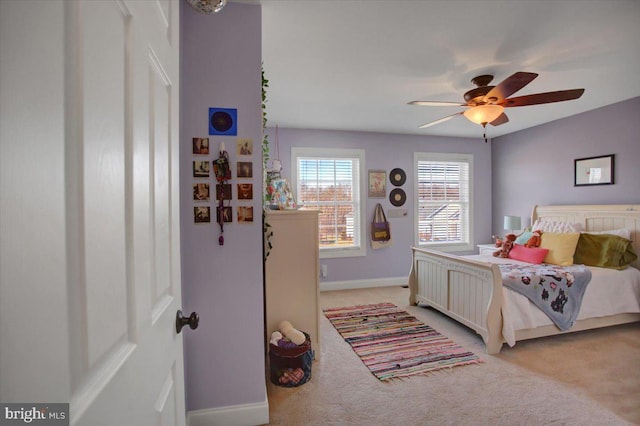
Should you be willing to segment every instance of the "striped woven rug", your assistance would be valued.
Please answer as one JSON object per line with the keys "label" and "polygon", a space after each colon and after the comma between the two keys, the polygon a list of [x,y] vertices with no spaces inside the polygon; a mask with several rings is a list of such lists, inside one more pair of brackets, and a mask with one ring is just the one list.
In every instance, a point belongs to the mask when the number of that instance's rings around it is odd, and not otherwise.
{"label": "striped woven rug", "polygon": [[324,314],[370,370],[380,381],[420,374],[425,374],[437,370],[482,362],[476,355],[466,350],[433,329],[391,303],[376,304],[324,309]]}

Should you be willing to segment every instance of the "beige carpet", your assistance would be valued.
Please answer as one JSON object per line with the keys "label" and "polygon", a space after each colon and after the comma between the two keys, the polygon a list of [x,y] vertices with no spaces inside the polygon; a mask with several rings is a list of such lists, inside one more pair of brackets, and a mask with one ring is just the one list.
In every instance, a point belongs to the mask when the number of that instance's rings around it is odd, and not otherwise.
{"label": "beige carpet", "polygon": [[640,325],[636,324],[521,342],[513,348],[505,346],[499,356],[486,356],[483,341],[475,333],[430,309],[408,306],[408,289],[393,287],[389,288],[321,292],[321,307],[351,306],[364,303],[393,302],[456,342],[479,355],[485,363],[463,367],[384,383],[376,379],[323,315],[321,319],[321,358],[313,363],[311,381],[297,388],[284,388],[268,383],[271,425],[545,425],[549,424],[576,425],[617,425],[640,424]]}

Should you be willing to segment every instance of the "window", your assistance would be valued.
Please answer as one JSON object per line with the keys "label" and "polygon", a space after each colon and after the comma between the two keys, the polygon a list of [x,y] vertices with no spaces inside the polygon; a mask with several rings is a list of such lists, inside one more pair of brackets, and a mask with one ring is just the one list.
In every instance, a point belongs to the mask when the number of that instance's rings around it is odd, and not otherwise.
{"label": "window", "polygon": [[435,248],[445,251],[460,251],[473,249],[471,242],[471,216],[472,208],[471,197],[472,187],[471,182],[473,157],[469,154],[414,153],[414,160],[416,212],[416,245]]}
{"label": "window", "polygon": [[320,258],[362,256],[366,255],[364,240],[364,215],[362,211],[361,196],[364,191],[364,150],[301,148],[294,148],[292,150],[292,163],[294,167],[292,174],[292,185],[295,190],[297,202],[307,207],[320,210],[319,220]]}

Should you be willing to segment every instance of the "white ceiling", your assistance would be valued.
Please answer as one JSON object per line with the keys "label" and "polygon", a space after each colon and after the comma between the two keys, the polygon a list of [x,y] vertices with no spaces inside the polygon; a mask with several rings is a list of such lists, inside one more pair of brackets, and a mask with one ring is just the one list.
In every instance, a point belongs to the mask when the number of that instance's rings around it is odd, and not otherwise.
{"label": "white ceiling", "polygon": [[319,129],[331,129],[479,138],[483,128],[460,116],[425,130],[417,126],[466,109],[462,107],[423,107],[406,105],[410,100],[434,100],[463,102],[463,93],[475,87],[469,80],[480,74],[494,74],[493,86],[517,71],[540,73],[536,79],[512,96],[585,87],[585,94],[578,100],[535,106],[506,108],[510,122],[497,127],[487,126],[487,137],[496,137],[634,97],[640,96],[640,1],[598,0],[398,0],[392,1],[262,0],[263,65],[269,80],[267,114],[270,126]]}

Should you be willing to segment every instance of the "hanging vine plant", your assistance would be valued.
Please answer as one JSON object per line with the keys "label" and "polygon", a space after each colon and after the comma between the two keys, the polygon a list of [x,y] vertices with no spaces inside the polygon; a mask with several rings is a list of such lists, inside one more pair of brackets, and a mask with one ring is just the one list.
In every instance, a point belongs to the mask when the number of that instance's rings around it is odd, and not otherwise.
{"label": "hanging vine plant", "polygon": [[271,195],[268,190],[270,186],[270,177],[267,172],[268,168],[268,164],[270,157],[270,150],[268,136],[266,132],[267,120],[266,106],[267,98],[267,89],[269,86],[269,80],[265,78],[264,67],[261,68],[262,89],[261,99],[263,136],[262,145],[263,175],[263,229],[264,251],[264,261],[266,261],[272,248],[272,244],[271,240],[273,236],[273,232],[270,225],[267,220],[265,211],[268,207],[271,200]]}

